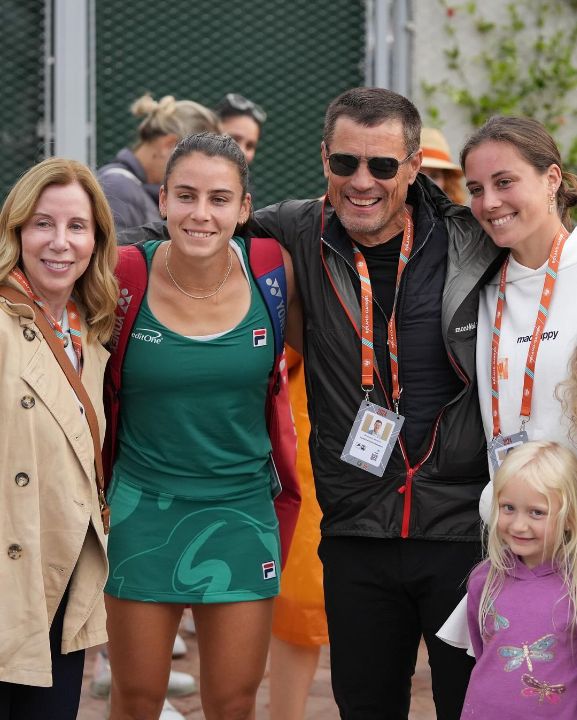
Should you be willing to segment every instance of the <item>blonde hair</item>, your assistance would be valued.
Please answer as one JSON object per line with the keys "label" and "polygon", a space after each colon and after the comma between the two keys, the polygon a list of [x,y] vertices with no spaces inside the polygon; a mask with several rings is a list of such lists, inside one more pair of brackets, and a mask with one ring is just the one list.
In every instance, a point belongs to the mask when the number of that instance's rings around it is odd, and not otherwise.
{"label": "blonde hair", "polygon": [[[498,532],[499,500],[501,493],[511,479],[520,477],[529,487],[546,496],[550,509],[552,495],[556,495],[561,504],[556,520],[553,539],[552,564],[563,580],[571,606],[570,625],[572,633],[577,627],[577,457],[568,449],[555,442],[533,441],[522,445],[510,452],[495,475],[493,482],[493,496],[487,536],[487,555],[490,567],[481,596],[479,611],[479,625],[482,636],[487,636],[488,619],[494,612],[494,604],[504,584],[506,575],[512,568],[514,559],[508,547],[501,539]],[[548,515],[548,523],[553,519]]]}
{"label": "blonde hair", "polygon": [[4,282],[12,269],[21,261],[21,229],[33,214],[44,190],[51,185],[64,186],[79,183],[90,199],[95,222],[95,249],[87,269],[75,283],[74,294],[85,308],[89,340],[96,339],[103,343],[110,339],[114,323],[114,316],[118,295],[118,286],[114,275],[117,259],[116,237],[112,213],[99,183],[88,167],[77,161],[55,157],[47,159],[28,170],[15,184],[7,197],[0,213],[0,282]]}
{"label": "blonde hair", "polygon": [[206,131],[213,132],[219,134],[221,130],[219,120],[213,111],[198,103],[191,100],[183,100],[177,101],[174,97],[169,95],[162,97],[159,101],[155,101],[151,95],[147,93],[135,101],[131,106],[131,113],[137,117],[145,117],[138,127],[139,141],[138,145],[149,142],[158,137],[172,134],[176,135],[179,140],[188,135]]}
{"label": "blonde hair", "polygon": [[568,367],[569,371],[569,377],[565,380],[557,385],[556,390],[556,397],[561,403],[564,414],[569,418],[570,422],[569,437],[574,443],[577,439],[577,347],[573,352],[569,361]]}

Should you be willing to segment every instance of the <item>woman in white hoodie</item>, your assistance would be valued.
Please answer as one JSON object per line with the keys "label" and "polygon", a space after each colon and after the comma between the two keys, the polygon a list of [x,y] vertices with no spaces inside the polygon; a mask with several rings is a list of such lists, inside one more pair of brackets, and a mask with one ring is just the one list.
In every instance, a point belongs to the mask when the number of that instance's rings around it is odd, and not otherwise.
{"label": "woman in white hoodie", "polygon": [[[570,233],[569,209],[577,203],[577,177],[563,171],[558,148],[544,127],[534,119],[517,117],[493,117],[468,140],[460,156],[471,200],[472,213],[497,245],[510,250],[503,265],[481,293],[477,334],[477,367],[480,403],[492,471],[502,455],[492,450],[508,440],[554,440],[569,446],[568,422],[554,389],[568,374],[568,361],[577,343],[577,314],[575,304],[575,288],[577,284],[577,232]],[[500,288],[505,296],[499,301]],[[527,436],[518,436],[523,429]]]}

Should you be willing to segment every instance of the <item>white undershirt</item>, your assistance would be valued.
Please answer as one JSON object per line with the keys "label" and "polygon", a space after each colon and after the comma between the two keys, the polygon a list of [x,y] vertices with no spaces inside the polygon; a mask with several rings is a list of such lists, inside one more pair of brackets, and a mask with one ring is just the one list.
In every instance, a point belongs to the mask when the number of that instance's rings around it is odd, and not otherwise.
{"label": "white undershirt", "polygon": [[[241,267],[249,284],[249,288],[252,294],[249,276],[241,249],[235,241],[231,238],[229,245],[237,256]],[[189,339],[193,339],[199,341],[210,341],[223,336],[232,331],[235,328],[233,327],[224,331],[208,335],[194,336],[185,336]]]}

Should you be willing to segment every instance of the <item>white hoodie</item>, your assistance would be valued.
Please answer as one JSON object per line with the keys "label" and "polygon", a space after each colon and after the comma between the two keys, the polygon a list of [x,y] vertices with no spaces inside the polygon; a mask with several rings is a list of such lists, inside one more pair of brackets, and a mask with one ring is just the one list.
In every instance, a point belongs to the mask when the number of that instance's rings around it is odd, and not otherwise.
{"label": "white hoodie", "polygon": [[[530,440],[547,440],[556,441],[575,450],[568,436],[569,422],[555,393],[557,385],[568,377],[568,363],[577,343],[577,229],[567,240],[564,247],[547,319],[537,356],[530,421],[524,426]],[[519,265],[511,254],[506,279],[505,309],[503,314],[498,357],[499,373],[499,403],[501,434],[508,435],[518,432],[521,425],[520,414],[524,373],[528,349],[536,318],[548,262],[536,270]],[[500,271],[481,292],[479,310],[476,359],[479,394],[484,430],[488,442],[492,436],[491,377],[491,338],[495,315],[500,275]]]}

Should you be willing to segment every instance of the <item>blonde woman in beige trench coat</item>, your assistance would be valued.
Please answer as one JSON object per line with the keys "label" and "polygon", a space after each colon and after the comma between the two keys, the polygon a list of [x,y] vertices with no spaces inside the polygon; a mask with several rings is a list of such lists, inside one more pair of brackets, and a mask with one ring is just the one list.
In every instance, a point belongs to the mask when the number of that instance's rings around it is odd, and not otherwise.
{"label": "blonde woman in beige trench coat", "polygon": [[116,258],[116,244],[112,216],[101,188],[88,168],[74,161],[51,158],[30,169],[13,187],[0,214],[0,284],[8,284],[34,300],[34,308],[0,298],[0,718],[6,720],[70,720],[77,716],[85,649],[106,641],[105,616],[102,590],[107,576],[105,540],[95,482],[93,442],[83,409],[34,320],[43,312],[76,368],[96,410],[102,438],[105,430],[101,388],[108,355],[102,344],[110,337],[118,289],[113,274]]}

